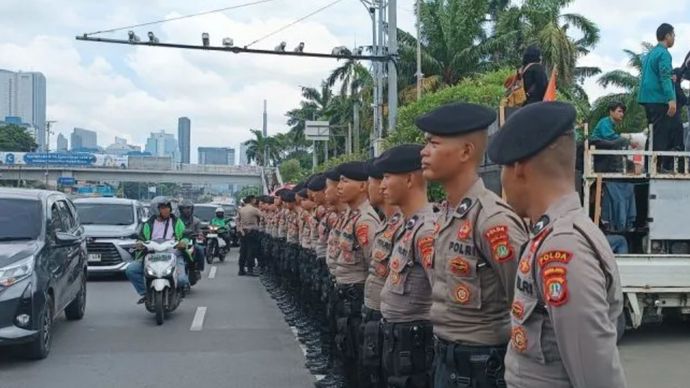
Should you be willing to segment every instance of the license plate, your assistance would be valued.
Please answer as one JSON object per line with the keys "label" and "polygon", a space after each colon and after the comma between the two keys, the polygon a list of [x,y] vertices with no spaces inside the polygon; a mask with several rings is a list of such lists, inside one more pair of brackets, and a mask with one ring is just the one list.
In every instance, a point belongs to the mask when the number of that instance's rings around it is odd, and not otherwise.
{"label": "license plate", "polygon": [[208,233],[207,238],[213,238],[217,237],[217,234],[209,234]]}
{"label": "license plate", "polygon": [[88,262],[100,262],[101,260],[101,254],[88,254],[88,258],[87,256]]}

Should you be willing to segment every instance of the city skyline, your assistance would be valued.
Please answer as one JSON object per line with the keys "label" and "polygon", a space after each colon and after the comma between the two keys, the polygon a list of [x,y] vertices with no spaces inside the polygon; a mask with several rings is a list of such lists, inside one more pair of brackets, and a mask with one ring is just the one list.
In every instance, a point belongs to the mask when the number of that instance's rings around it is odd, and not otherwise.
{"label": "city skyline", "polygon": [[22,123],[30,125],[35,129],[35,139],[39,150],[45,149],[47,133],[46,132],[46,78],[41,72],[33,72],[13,71],[5,69],[0,69],[0,119],[4,119],[7,117],[15,117],[20,118]]}

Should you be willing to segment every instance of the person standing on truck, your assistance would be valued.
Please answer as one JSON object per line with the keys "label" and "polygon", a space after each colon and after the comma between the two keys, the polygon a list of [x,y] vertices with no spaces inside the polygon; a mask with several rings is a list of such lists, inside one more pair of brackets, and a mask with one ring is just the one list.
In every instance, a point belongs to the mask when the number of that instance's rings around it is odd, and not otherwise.
{"label": "person standing on truck", "polygon": [[523,85],[526,97],[526,101],[524,102],[523,106],[542,101],[545,95],[548,83],[548,79],[545,68],[542,63],[541,52],[539,48],[535,46],[530,46],[525,51],[523,55],[522,67],[520,73],[523,81]]}
{"label": "person standing on truck", "polygon": [[490,159],[502,166],[501,181],[509,203],[521,217],[529,218],[533,225],[528,242],[522,251],[515,284],[515,296],[510,310],[512,324],[511,341],[505,361],[507,386],[513,388],[625,388],[626,382],[617,347],[617,322],[623,309],[623,297],[617,263],[604,235],[583,210],[575,186],[575,148],[574,125],[577,112],[572,105],[561,102],[542,102],[522,109],[511,116],[494,138],[488,149]]}
{"label": "person standing on truck", "polygon": [[434,364],[434,388],[448,388],[462,386],[477,388],[494,388],[503,386],[503,360],[510,336],[509,313],[513,297],[518,254],[522,245],[527,239],[527,226],[501,198],[486,188],[478,173],[478,168],[484,157],[488,136],[488,128],[496,119],[496,113],[491,109],[477,104],[457,103],[443,106],[417,119],[416,124],[425,134],[426,144],[421,152],[424,179],[440,182],[448,195],[447,201],[440,210],[435,228],[434,260],[424,265],[432,282],[432,302],[430,317],[437,340]]}
{"label": "person standing on truck", "polygon": [[[674,119],[677,109],[676,96],[672,79],[672,57],[669,50],[675,44],[675,36],[674,27],[664,22],[657,28],[656,35],[658,43],[642,60],[642,70],[638,95],[638,102],[644,106],[648,122],[652,127],[653,151],[669,151],[673,149],[673,137]],[[657,168],[663,171],[671,171],[673,159],[669,157],[660,157]]]}

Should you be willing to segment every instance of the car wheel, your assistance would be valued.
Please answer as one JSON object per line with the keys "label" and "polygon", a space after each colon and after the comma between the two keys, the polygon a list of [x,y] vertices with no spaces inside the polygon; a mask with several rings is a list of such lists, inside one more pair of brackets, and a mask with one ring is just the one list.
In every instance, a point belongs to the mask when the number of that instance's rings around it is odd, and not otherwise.
{"label": "car wheel", "polygon": [[81,320],[84,316],[85,312],[87,289],[87,284],[86,275],[82,275],[80,290],[74,300],[69,304],[65,310],[65,315],[68,320]]}
{"label": "car wheel", "polygon": [[50,351],[52,341],[53,321],[54,308],[52,296],[48,295],[46,298],[44,306],[39,316],[38,333],[35,339],[29,343],[25,351],[25,356],[30,359],[37,360],[46,358]]}

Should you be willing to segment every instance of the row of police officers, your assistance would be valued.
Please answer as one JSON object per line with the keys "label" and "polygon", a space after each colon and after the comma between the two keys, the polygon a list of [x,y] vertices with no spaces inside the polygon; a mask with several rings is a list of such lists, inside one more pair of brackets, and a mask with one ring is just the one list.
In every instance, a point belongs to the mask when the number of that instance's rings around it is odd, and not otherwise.
{"label": "row of police officers", "polygon": [[[583,210],[575,186],[575,108],[559,101],[532,104],[514,113],[489,143],[487,128],[497,119],[493,111],[483,106],[463,103],[449,104],[418,118],[415,124],[425,135],[425,145],[401,145],[387,150],[379,157],[367,162],[348,162],[271,197],[261,198],[263,259],[270,265],[267,283],[298,328],[301,340],[316,350],[309,354],[307,366],[328,376],[316,383],[316,387],[444,387],[589,388],[626,386],[617,348],[617,323],[622,311],[622,295],[616,262],[604,236]],[[477,173],[486,156],[502,166],[503,198],[488,190]],[[442,204],[431,204],[427,198],[428,182],[439,182],[448,197]]]}

